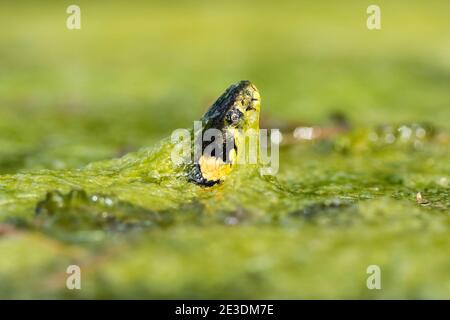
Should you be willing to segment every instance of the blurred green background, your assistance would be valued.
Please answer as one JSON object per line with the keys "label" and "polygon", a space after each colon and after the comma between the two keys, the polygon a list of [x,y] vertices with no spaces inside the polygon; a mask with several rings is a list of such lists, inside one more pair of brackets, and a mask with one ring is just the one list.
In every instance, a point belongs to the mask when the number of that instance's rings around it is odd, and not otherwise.
{"label": "blurred green background", "polygon": [[[448,182],[450,167],[448,136],[450,125],[450,1],[375,1],[381,8],[382,30],[372,32],[366,28],[366,9],[373,1],[82,1],[75,1],[81,8],[81,30],[68,30],[66,9],[73,1],[4,1],[0,2],[0,173],[11,175],[35,170],[80,168],[93,161],[119,157],[145,146],[151,146],[177,128],[191,126],[228,85],[242,79],[250,79],[261,92],[263,118],[314,124],[326,123],[330,115],[338,111],[346,116],[354,129],[353,134],[333,142],[337,147],[325,152],[314,144],[282,150],[281,175],[290,190],[263,201],[257,195],[250,195],[251,203],[261,201],[265,207],[258,212],[272,215],[336,197],[353,199],[368,222],[350,229],[316,225],[285,230],[283,226],[263,228],[250,224],[233,228],[200,226],[157,231],[144,235],[145,241],[120,240],[122,250],[86,247],[57,240],[37,232],[11,236],[0,234],[0,251],[5,253],[0,263],[1,297],[195,297],[294,298],[298,297],[431,298],[450,298],[449,222]],[[429,123],[442,138],[428,142],[422,150],[394,146],[382,153],[372,153],[359,143],[358,132],[367,132],[382,124],[398,125],[404,123]],[[98,252],[105,252],[87,290],[75,293],[60,289],[58,277],[47,273],[78,259],[95,266]],[[383,292],[367,291],[365,267],[372,262],[386,265],[388,286]],[[415,192],[425,190],[432,207],[420,207],[415,202]],[[350,155],[339,155],[342,145],[350,149]],[[238,207],[243,204],[233,198],[229,201]],[[45,278],[45,287],[36,279]],[[34,277],[28,283],[27,274]]]}
{"label": "blurred green background", "polygon": [[228,85],[242,79],[252,80],[261,91],[263,100],[263,115],[314,123],[321,121],[332,111],[341,110],[355,123],[362,126],[397,121],[429,121],[449,129],[450,109],[449,81],[450,75],[450,22],[448,18],[449,1],[377,1],[382,9],[382,31],[369,31],[366,27],[368,2],[354,1],[333,2],[269,1],[235,1],[219,2],[191,1],[169,4],[165,1],[79,1],[82,17],[82,30],[68,30],[65,26],[69,1],[29,1],[25,3],[2,1],[0,13],[0,171],[13,172],[22,168],[56,168],[82,165],[93,160],[107,158],[147,145],[168,134],[175,128],[190,126]]}

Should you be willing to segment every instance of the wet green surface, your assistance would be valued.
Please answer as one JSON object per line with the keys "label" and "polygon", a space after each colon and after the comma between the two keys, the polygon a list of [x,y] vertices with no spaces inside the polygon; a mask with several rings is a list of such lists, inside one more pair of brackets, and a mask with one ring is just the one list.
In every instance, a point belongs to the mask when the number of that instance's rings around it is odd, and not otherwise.
{"label": "wet green surface", "polygon": [[[365,27],[365,4],[298,4],[294,1],[276,6],[266,3],[237,3],[179,6],[138,3],[91,4],[82,1],[82,31],[69,31],[64,28],[65,10],[55,3],[22,5],[5,2],[0,7],[0,298],[446,298],[450,298],[450,186],[450,112],[449,7],[447,2],[380,2],[383,12],[383,30],[370,33]],[[167,138],[175,128],[189,127],[228,85],[240,79],[251,79],[261,92],[263,124],[292,122],[329,126],[331,114],[340,110],[348,119],[350,130],[319,141],[298,143],[280,148],[280,172],[274,177],[261,177],[255,168],[238,167],[223,184],[207,189],[188,183],[183,172],[172,168]],[[66,289],[66,267],[72,263],[82,267],[82,289],[73,291]],[[382,290],[367,290],[367,266],[379,265],[382,272]],[[420,204],[415,197],[419,191],[424,197]]]}

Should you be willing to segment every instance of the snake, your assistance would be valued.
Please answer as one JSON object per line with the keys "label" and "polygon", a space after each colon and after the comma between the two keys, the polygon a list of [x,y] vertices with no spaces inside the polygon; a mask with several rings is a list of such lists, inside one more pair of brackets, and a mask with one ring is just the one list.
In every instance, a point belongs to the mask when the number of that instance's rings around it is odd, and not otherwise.
{"label": "snake", "polygon": [[207,141],[200,141],[201,151],[200,155],[189,169],[188,177],[191,182],[201,186],[210,187],[223,181],[235,167],[238,158],[238,154],[243,148],[241,136],[250,130],[259,131],[260,106],[261,102],[260,93],[254,84],[247,80],[243,80],[229,86],[225,91],[210,107],[201,119],[202,127],[202,138],[208,130],[213,129],[220,133],[220,139],[216,139],[211,143],[215,143],[213,152],[207,152],[208,146],[212,145]]}

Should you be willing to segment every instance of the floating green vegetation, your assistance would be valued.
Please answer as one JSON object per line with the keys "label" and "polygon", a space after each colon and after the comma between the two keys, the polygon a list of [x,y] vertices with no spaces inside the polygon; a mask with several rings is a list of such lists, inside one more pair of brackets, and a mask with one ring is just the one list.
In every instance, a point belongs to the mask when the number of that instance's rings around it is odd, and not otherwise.
{"label": "floating green vegetation", "polygon": [[[448,235],[450,224],[449,208],[448,163],[433,160],[448,157],[448,142],[443,134],[434,129],[435,135],[418,145],[413,141],[373,141],[378,129],[365,133],[355,129],[331,139],[281,147],[282,170],[278,176],[261,176],[257,168],[237,167],[223,183],[210,188],[191,184],[183,171],[174,170],[170,161],[170,141],[164,141],[157,147],[129,154],[122,158],[94,163],[78,170],[38,171],[1,176],[2,239],[0,248],[11,263],[1,263],[0,274],[4,286],[3,297],[31,297],[44,292],[46,297],[197,297],[285,298],[300,297],[447,297],[449,281],[446,271],[450,263],[443,253],[450,245]],[[83,290],[76,292],[65,290],[64,264],[76,263],[83,269]],[[383,292],[375,293],[365,288],[365,269],[372,264],[380,265],[385,272]],[[17,287],[12,269],[38,274],[31,284],[32,290]],[[425,285],[440,278],[440,282],[430,289]],[[33,258],[34,250],[42,251],[42,256]],[[427,274],[431,262],[435,269],[432,274]]]}

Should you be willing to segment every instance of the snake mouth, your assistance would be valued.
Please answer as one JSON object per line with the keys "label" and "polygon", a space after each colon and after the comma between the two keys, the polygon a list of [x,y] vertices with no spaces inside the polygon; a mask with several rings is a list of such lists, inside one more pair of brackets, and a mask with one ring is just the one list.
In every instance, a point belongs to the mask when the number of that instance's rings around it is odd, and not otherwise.
{"label": "snake mouth", "polygon": [[253,84],[251,85],[254,90],[251,95],[250,104],[250,106],[246,109],[255,110],[257,109],[257,105],[261,102],[261,98],[259,92]]}

